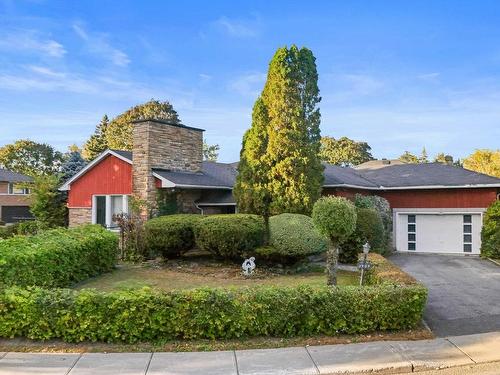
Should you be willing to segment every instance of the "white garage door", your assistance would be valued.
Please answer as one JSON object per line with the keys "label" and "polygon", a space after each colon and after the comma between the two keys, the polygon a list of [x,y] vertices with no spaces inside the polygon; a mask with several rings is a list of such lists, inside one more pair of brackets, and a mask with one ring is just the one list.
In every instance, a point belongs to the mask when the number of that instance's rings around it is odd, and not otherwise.
{"label": "white garage door", "polygon": [[482,223],[482,218],[480,213],[448,213],[444,214],[436,213],[398,213],[396,219],[397,221],[395,230],[396,234],[396,250],[401,251],[439,253],[445,253],[480,254],[480,235]]}

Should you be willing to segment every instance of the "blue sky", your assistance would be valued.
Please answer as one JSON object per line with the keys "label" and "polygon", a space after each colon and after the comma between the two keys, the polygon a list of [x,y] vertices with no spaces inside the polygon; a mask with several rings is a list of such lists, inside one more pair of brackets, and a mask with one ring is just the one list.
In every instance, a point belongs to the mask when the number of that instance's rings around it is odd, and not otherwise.
{"label": "blue sky", "polygon": [[398,157],[405,149],[418,154],[424,145],[430,155],[443,151],[458,157],[466,156],[477,148],[500,148],[500,1],[254,1],[250,2],[224,1],[31,1],[0,0],[0,146],[22,137],[47,142],[64,151],[69,144],[82,144],[105,113],[112,117],[134,105],[152,98],[171,101],[185,124],[204,128],[206,141],[221,145],[220,161],[237,161],[243,132],[250,126],[251,108],[264,83],[268,63],[277,47],[293,44],[310,47],[317,59],[321,95],[322,135],[347,136],[370,143],[375,157]]}

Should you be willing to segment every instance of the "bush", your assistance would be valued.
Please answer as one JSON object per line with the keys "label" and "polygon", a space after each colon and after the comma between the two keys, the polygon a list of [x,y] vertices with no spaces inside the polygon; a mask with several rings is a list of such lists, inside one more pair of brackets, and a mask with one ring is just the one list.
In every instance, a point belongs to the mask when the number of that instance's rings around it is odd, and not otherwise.
{"label": "bush", "polygon": [[375,209],[379,214],[382,220],[384,228],[384,241],[380,249],[382,254],[388,253],[391,249],[392,245],[391,245],[393,226],[392,210],[388,201],[384,198],[376,195],[372,196],[365,196],[360,194],[356,194],[355,199],[355,206],[359,208],[368,208]]}
{"label": "bush", "polygon": [[270,235],[269,244],[274,250],[271,258],[281,262],[291,262],[296,261],[306,256],[323,252],[327,250],[327,239],[317,231],[311,218],[305,215],[298,214],[284,213],[270,218],[269,223]]}
{"label": "bush", "polygon": [[482,232],[481,233],[482,244],[481,245],[481,254],[482,256],[500,259],[500,200],[497,200],[488,208],[484,216]]}
{"label": "bush", "polygon": [[219,257],[230,259],[241,259],[254,249],[263,244],[265,229],[264,222],[261,216],[246,214],[229,214],[227,215],[215,215],[206,217],[195,224],[195,237],[197,246],[202,249],[210,252]]}
{"label": "bush", "polygon": [[112,269],[116,260],[118,239],[116,235],[97,225],[86,225],[72,229],[61,229],[49,230],[34,236],[20,236],[0,241],[0,286],[16,285],[23,286],[65,287]]}
{"label": "bush", "polygon": [[146,247],[150,254],[158,254],[166,258],[180,255],[193,248],[195,244],[194,227],[203,217],[197,214],[178,214],[174,215],[163,216],[149,220],[145,225],[145,235]]}
{"label": "bush", "polygon": [[18,223],[15,224],[2,226],[0,228],[0,239],[6,239],[12,237],[17,234]]}
{"label": "bush", "polygon": [[381,217],[376,210],[367,208],[357,208],[357,219],[355,232],[341,245],[341,250],[339,256],[339,260],[344,263],[356,263],[358,258],[358,253],[362,250],[362,246],[367,242],[369,243],[373,252],[383,252],[384,236],[384,229]]}
{"label": "bush", "polygon": [[43,223],[35,220],[33,221],[29,221],[19,222],[17,230],[17,234],[22,235],[34,235],[41,232],[42,231],[48,229],[46,225]]}
{"label": "bush", "polygon": [[327,196],[329,197],[322,197],[314,204],[312,216],[314,224],[319,231],[321,233],[332,240],[336,244],[341,243],[350,236],[355,229],[356,225],[356,211],[354,205],[346,199],[341,197]]}

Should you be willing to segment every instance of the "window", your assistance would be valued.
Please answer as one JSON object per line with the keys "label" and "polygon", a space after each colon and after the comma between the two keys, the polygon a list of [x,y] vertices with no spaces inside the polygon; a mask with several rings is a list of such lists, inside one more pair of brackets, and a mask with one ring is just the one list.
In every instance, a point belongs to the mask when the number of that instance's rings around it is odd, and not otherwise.
{"label": "window", "polygon": [[92,222],[103,226],[109,228],[116,228],[117,226],[113,219],[114,215],[117,215],[123,213],[128,213],[128,195],[97,195],[93,196],[92,213]]}
{"label": "window", "polygon": [[416,215],[409,215],[407,216],[407,220],[408,246],[408,250],[411,251],[415,251],[416,249]]}
{"label": "window", "polygon": [[468,253],[472,252],[472,215],[463,215],[463,251]]}
{"label": "window", "polygon": [[30,189],[20,184],[14,183],[9,183],[8,190],[8,194],[17,195],[25,195],[30,194]]}

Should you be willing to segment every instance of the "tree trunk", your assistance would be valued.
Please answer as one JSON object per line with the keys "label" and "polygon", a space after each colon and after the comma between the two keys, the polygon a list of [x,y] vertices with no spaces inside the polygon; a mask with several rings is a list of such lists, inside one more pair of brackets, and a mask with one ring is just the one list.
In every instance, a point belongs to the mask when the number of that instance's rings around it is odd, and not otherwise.
{"label": "tree trunk", "polygon": [[337,277],[336,277],[338,261],[338,246],[335,244],[331,244],[327,252],[326,265],[327,281],[327,285],[336,286],[337,284]]}

